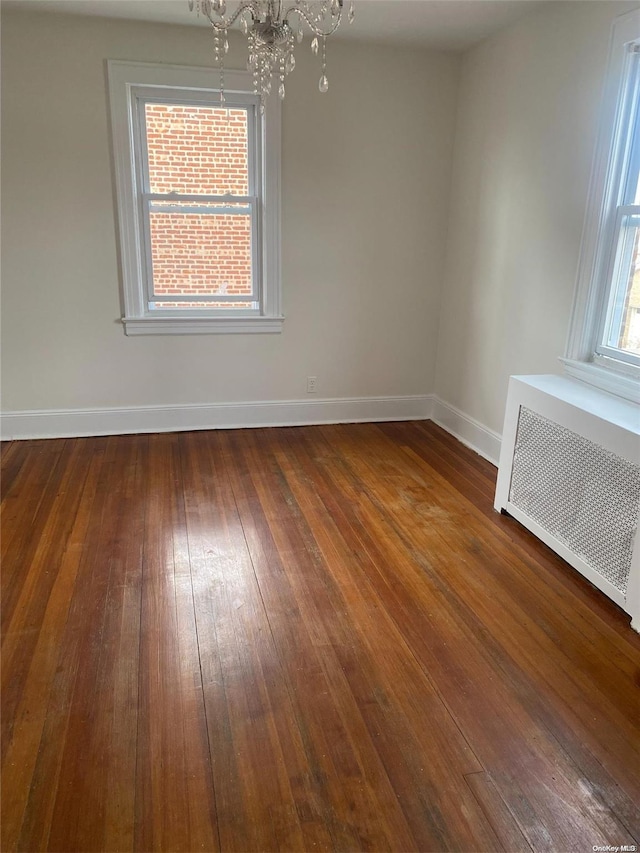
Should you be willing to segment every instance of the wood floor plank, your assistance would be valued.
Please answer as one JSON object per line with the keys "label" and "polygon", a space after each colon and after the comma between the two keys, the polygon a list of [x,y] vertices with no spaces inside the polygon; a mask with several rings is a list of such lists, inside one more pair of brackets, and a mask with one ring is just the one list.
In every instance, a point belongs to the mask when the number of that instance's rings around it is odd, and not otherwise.
{"label": "wood floor plank", "polygon": [[[58,709],[68,703],[67,690],[73,681],[80,651],[77,635],[69,638],[66,627],[72,614],[86,605],[79,603],[77,580],[80,567],[90,550],[84,544],[91,539],[92,509],[98,493],[103,457],[95,454],[87,467],[86,447],[78,444],[75,456],[79,467],[74,484],[81,496],[68,539],[52,543],[55,552],[51,555],[44,544],[41,551],[41,563],[30,564],[29,581],[49,592],[40,626],[34,624],[28,638],[20,628],[7,633],[3,647],[3,674],[7,679],[2,698],[3,712],[3,746],[2,849],[13,850],[21,837],[19,849],[45,849],[50,825],[50,814],[56,791],[58,767],[57,760],[63,747],[65,713]],[[22,620],[30,618],[26,598],[16,616]],[[52,586],[45,572],[57,565],[55,580]],[[51,733],[54,727],[63,736],[53,737]],[[31,658],[24,657],[31,644]],[[24,642],[35,638],[35,644]],[[65,634],[70,642],[65,646]]]}
{"label": "wood floor plank", "polygon": [[[60,503],[60,482],[65,473],[69,455],[78,451],[67,442],[57,440],[50,443],[39,442],[34,454],[16,477],[11,489],[5,494],[0,508],[3,534],[0,544],[0,557],[3,568],[3,592],[1,617],[2,637],[8,631],[16,604],[22,592],[22,586],[27,580],[27,573],[34,559],[35,550],[42,547],[42,538],[47,535],[43,528],[51,523],[51,508]],[[68,512],[67,519],[73,515]]]}
{"label": "wood floor plank", "polygon": [[515,522],[492,511],[495,468],[430,422],[208,432],[6,443],[2,447],[2,851],[120,851],[558,851],[640,842],[640,641],[622,612]]}
{"label": "wood floor plank", "polygon": [[31,455],[31,449],[28,443],[21,441],[6,441],[0,443],[0,501],[4,500],[7,495],[11,492],[13,485],[23,468],[24,463]]}
{"label": "wood floor plank", "polygon": [[[467,512],[464,527],[456,531],[455,543],[465,564],[464,571],[457,576],[457,583],[463,585],[478,576],[485,580],[488,572],[501,593],[499,597],[483,595],[480,600],[494,608],[506,601],[515,620],[523,620],[522,601],[534,603],[536,620],[531,626],[537,644],[543,645],[544,660],[550,643],[560,650],[568,678],[589,678],[597,674],[603,701],[609,701],[609,691],[623,690],[626,695],[619,696],[619,708],[632,722],[636,719],[632,698],[635,694],[634,678],[636,671],[632,649],[635,641],[621,645],[620,653],[614,661],[602,652],[601,644],[597,642],[598,632],[591,630],[588,619],[575,619],[568,625],[562,623],[564,637],[559,637],[557,613],[565,594],[564,586],[555,586],[546,576],[541,578],[528,559],[527,553],[514,548],[510,540],[500,536],[484,541],[484,523]],[[507,613],[501,608],[499,619],[497,612],[484,618],[499,631],[508,631]],[[610,675],[614,669],[622,669],[628,678],[619,682],[616,674]],[[410,498],[408,509],[419,511],[414,498]],[[579,672],[572,663],[579,654],[581,663]],[[414,463],[419,466],[420,462],[410,454]],[[504,571],[505,564],[509,566],[509,573]],[[580,603],[574,605],[581,612]],[[589,613],[585,607],[584,617]],[[482,584],[477,588],[482,592]]]}
{"label": "wood floor plank", "polygon": [[[135,771],[135,753],[131,751],[132,735],[136,728],[137,694],[122,697],[121,703],[115,688],[119,671],[133,669],[133,677],[137,677],[137,646],[123,650],[121,632],[133,614],[135,632],[139,591],[133,582],[133,601],[128,601],[127,571],[131,569],[125,561],[124,529],[132,522],[132,494],[136,486],[135,479],[137,446],[135,438],[107,439],[101,473],[101,499],[94,504],[93,510],[96,526],[95,551],[81,566],[88,592],[75,613],[84,639],[68,707],[67,738],[58,773],[58,788],[52,811],[48,845],[51,850],[100,850],[106,848],[107,836],[113,843],[113,815],[107,817],[112,797],[118,801],[119,810],[116,838],[125,845],[132,839]],[[76,808],[79,801],[84,803],[84,809]]]}
{"label": "wood floor plank", "polygon": [[[4,710],[2,752],[3,757],[11,738],[7,728],[16,718],[16,709],[21,697],[34,649],[40,638],[40,630],[58,583],[58,573],[66,556],[70,519],[75,519],[79,499],[84,487],[84,479],[88,457],[79,444],[67,456],[59,470],[55,485],[56,497],[50,504],[45,523],[39,531],[32,526],[33,519],[29,508],[24,516],[9,520],[5,518],[2,525],[15,524],[27,530],[19,535],[20,543],[15,551],[9,548],[3,566],[3,615],[5,619],[5,636],[2,648],[2,697]],[[28,571],[16,568],[22,561],[28,567]],[[32,536],[28,549],[23,546]]]}
{"label": "wood floor plank", "polygon": [[[585,579],[568,569],[567,564],[538,539],[510,517],[494,512],[493,507],[497,469],[468,449],[463,447],[451,436],[430,421],[411,424],[381,424],[380,429],[442,476],[451,488],[455,488],[480,511],[492,527],[500,529],[517,549],[526,551],[535,563],[541,564],[546,571],[545,577],[553,576],[553,580],[571,595],[586,600],[591,618],[595,615],[600,618],[600,629],[608,631],[611,635],[618,634],[623,640],[618,645],[623,655],[628,646],[629,620],[625,614]],[[468,466],[459,463],[463,450],[475,457],[477,461],[474,467],[485,472],[480,480],[476,475],[470,488]]]}
{"label": "wood floor plank", "polygon": [[295,721],[291,713],[288,695],[281,680],[278,661],[241,524],[224,467],[223,456],[216,447],[216,437],[192,435],[183,440],[188,484],[185,494],[199,640],[221,847],[232,850],[265,850],[278,848],[275,826],[297,849],[303,848],[303,836],[278,734],[278,717],[285,715],[285,725],[295,734]]}
{"label": "wood floor plank", "polygon": [[[482,540],[483,526],[472,522],[456,533],[456,540],[468,569],[455,583],[463,598],[487,609],[479,617],[482,623],[493,625],[496,641],[511,648],[511,656],[524,655],[523,668],[539,677],[538,689],[543,690],[547,686],[557,693],[557,698],[572,715],[580,715],[587,729],[592,727],[592,745],[600,741],[600,755],[606,765],[605,755],[617,747],[620,761],[628,751],[628,737],[633,735],[637,721],[637,669],[632,658],[623,649],[613,662],[609,655],[604,655],[596,633],[589,630],[587,619],[577,620],[576,624],[558,623],[557,615],[562,599],[554,595],[547,580],[540,578],[518,559],[510,542],[506,545],[499,537],[486,542]],[[466,579],[477,575],[485,579],[490,574],[494,594],[487,596],[465,587]],[[606,714],[608,708],[611,718],[608,726],[590,725]],[[558,662],[566,676],[556,684],[555,677]],[[517,635],[523,628],[527,631],[526,644],[517,641]],[[521,605],[524,600],[533,607],[525,614]],[[550,653],[557,653],[552,667],[548,666]],[[629,761],[630,769],[640,767],[640,761]],[[617,669],[622,670],[627,678],[620,679]],[[510,569],[508,574],[503,568],[507,563]],[[495,596],[495,589],[500,589],[501,595]],[[583,697],[581,701],[575,701],[578,695]],[[626,726],[627,739],[622,733]]]}
{"label": "wood floor plank", "polygon": [[[421,568],[419,572],[408,562],[403,584],[394,583],[394,591],[402,604],[397,616],[398,623],[410,626],[415,622],[412,610],[420,621],[419,603],[437,623],[437,632],[428,644],[424,633],[413,635],[414,648],[431,672],[439,672],[438,683],[446,693],[451,709],[472,742],[482,744],[482,731],[476,727],[480,721],[487,732],[500,720],[500,738],[496,728],[490,742],[492,753],[481,751],[479,755],[491,769],[502,763],[514,796],[521,802],[533,798],[530,811],[545,814],[545,822],[555,822],[554,831],[564,844],[569,844],[572,831],[561,806],[580,782],[569,756],[556,755],[556,746],[517,694],[507,690],[499,663],[487,659],[487,648],[476,643],[477,630],[467,628],[462,610],[454,604],[453,613],[459,618],[443,621],[443,616],[457,599],[456,589],[444,581],[462,557],[443,563],[443,541],[429,542],[429,525],[409,515],[400,504],[398,488],[407,482],[395,472],[390,448],[373,441],[369,441],[370,456],[358,452],[359,439],[357,428],[351,431],[346,442],[342,441],[343,428],[324,428],[332,453],[337,446],[363,482],[369,480],[371,468],[375,469],[375,495],[353,493],[350,497],[356,504],[363,523],[363,535],[380,521],[380,512],[388,516],[384,537],[379,535],[370,547],[379,554],[377,561],[386,575],[388,566],[393,566],[393,582],[397,577],[398,555],[407,549]],[[576,806],[589,815],[596,813],[602,818],[600,827],[587,825],[587,837],[613,829],[625,838],[628,833],[611,812],[603,816],[599,808],[593,808],[587,792],[582,792]],[[507,766],[512,766],[519,752],[522,766],[537,767],[532,779],[525,774],[518,781],[506,773]],[[545,841],[540,824],[532,823],[530,827],[534,845]],[[547,772],[555,778],[557,790],[551,792],[542,780]],[[349,492],[348,478],[336,483],[345,495]],[[474,714],[469,714],[468,695],[473,696]],[[556,772],[559,757],[565,765],[563,773]],[[439,649],[438,657],[433,657],[434,647]],[[491,695],[483,688],[491,686]]]}
{"label": "wood floor plank", "polygon": [[490,775],[484,771],[466,775],[465,780],[484,809],[505,850],[510,851],[527,851],[531,849],[518,823],[501,796]]}
{"label": "wood floor plank", "polygon": [[203,704],[203,695],[187,546],[178,435],[157,436],[143,468],[146,485],[140,638],[135,848],[147,851],[161,850],[188,851],[218,849],[211,783],[211,770]]}
{"label": "wood floor plank", "polygon": [[[496,841],[487,827],[485,838],[481,837],[482,821],[468,797],[463,780],[464,774],[480,768],[479,762],[437,693],[406,645],[401,632],[380,606],[360,568],[365,557],[361,551],[354,553],[346,541],[350,535],[348,520],[326,491],[319,487],[321,480],[304,455],[282,443],[276,453],[292,493],[307,523],[307,533],[324,556],[323,575],[331,577],[335,589],[330,612],[357,614],[355,633],[358,644],[354,649],[354,628],[346,618],[333,627],[331,641],[335,647],[350,690],[359,700],[359,706],[376,748],[389,772],[393,769],[393,787],[402,791],[404,812],[415,802],[413,830],[421,849],[437,847],[446,849],[456,842],[447,833],[447,827],[455,824],[457,838],[466,846],[482,843],[483,849],[493,849]],[[412,772],[401,774],[394,758],[403,754],[403,766]],[[395,732],[383,750],[380,733]],[[467,822],[465,814],[473,821],[473,835],[466,836]],[[314,482],[313,492],[305,485]]]}
{"label": "wood floor plank", "polygon": [[[344,680],[344,669],[339,647],[345,651],[345,636],[332,637],[332,625],[327,623],[327,613],[334,624],[339,613],[327,599],[327,591],[317,580],[318,550],[310,543],[305,543],[299,536],[299,519],[295,513],[296,524],[284,523],[284,506],[295,512],[295,498],[267,487],[268,473],[262,470],[254,449],[247,456],[243,477],[235,479],[236,499],[246,520],[245,525],[252,552],[259,556],[261,543],[256,533],[260,530],[268,543],[273,539],[271,566],[277,554],[279,582],[277,587],[271,582],[274,576],[272,568],[257,556],[254,561],[268,613],[295,610],[299,616],[295,636],[283,632],[281,622],[270,619],[299,717],[304,717],[306,724],[307,748],[314,751],[314,761],[320,761],[331,795],[330,808],[336,822],[334,829],[348,830],[355,838],[355,849],[393,849],[393,838],[402,846],[413,845],[405,820],[397,806],[380,762],[367,745],[369,734]],[[387,793],[387,797],[379,796],[377,801],[390,804],[376,813],[371,790],[377,786]],[[348,803],[358,802],[358,812],[367,818],[366,825],[355,824]],[[316,673],[316,688],[311,693],[305,681],[310,670]],[[234,454],[237,469],[238,450]]]}

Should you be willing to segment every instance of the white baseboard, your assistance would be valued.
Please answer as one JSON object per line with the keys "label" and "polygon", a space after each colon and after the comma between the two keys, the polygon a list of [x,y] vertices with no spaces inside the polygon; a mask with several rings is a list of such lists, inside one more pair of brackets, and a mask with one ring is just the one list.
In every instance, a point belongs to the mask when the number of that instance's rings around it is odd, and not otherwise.
{"label": "white baseboard", "polygon": [[465,413],[434,395],[432,401],[431,419],[461,442],[498,467],[500,453],[501,436]]}
{"label": "white baseboard", "polygon": [[5,440],[78,437],[231,428],[241,428],[386,421],[421,420],[431,419],[463,443],[494,464],[498,464],[501,436],[433,394],[398,397],[380,397],[226,403],[209,405],[158,406],[89,409],[16,411],[3,413],[0,422],[0,439]]}
{"label": "white baseboard", "polygon": [[313,425],[313,424],[413,420],[426,420],[431,416],[432,395],[416,396],[382,397],[224,403],[211,405],[149,406],[140,407],[6,412],[1,416],[0,435],[2,440],[75,437],[230,428]]}

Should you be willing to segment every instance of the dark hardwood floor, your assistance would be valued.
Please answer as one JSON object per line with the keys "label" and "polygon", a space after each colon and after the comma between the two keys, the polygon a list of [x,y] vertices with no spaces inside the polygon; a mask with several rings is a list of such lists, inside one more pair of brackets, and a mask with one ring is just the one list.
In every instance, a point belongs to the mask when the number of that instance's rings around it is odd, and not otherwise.
{"label": "dark hardwood floor", "polygon": [[14,442],[3,445],[2,851],[318,851],[585,851],[601,845],[635,845],[640,838],[640,637],[630,630],[628,617],[513,520],[492,512],[495,469],[429,422],[418,422]]}

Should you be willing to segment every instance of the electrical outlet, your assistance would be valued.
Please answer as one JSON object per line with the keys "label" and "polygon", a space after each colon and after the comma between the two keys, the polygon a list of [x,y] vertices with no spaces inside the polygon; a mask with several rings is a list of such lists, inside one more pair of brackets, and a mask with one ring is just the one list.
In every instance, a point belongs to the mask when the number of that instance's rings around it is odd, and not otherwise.
{"label": "electrical outlet", "polygon": [[307,376],[307,393],[317,393],[317,376]]}

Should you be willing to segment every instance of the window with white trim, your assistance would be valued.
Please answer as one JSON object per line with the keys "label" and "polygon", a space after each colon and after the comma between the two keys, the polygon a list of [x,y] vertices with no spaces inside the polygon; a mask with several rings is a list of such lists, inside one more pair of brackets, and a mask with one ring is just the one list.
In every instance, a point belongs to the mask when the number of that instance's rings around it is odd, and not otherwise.
{"label": "window with white trim", "polygon": [[640,9],[617,19],[614,23],[605,91],[602,120],[592,180],[567,357],[564,361],[567,372],[611,392],[633,399],[639,396],[640,360]]}
{"label": "window with white trim", "polygon": [[607,260],[604,276],[605,284],[595,351],[597,355],[638,365],[640,361],[640,261],[639,254],[640,218],[640,120],[639,95],[640,47],[634,43],[627,47],[627,59],[621,95],[620,125],[612,154],[611,199],[603,229],[603,240],[608,243]]}
{"label": "window with white trim", "polygon": [[227,73],[224,107],[220,103],[220,92],[211,87],[212,70],[109,61],[109,79],[119,222],[124,311],[123,322],[127,334],[166,334],[281,331],[279,257],[279,103],[271,104],[263,115],[249,75],[239,71]]}

